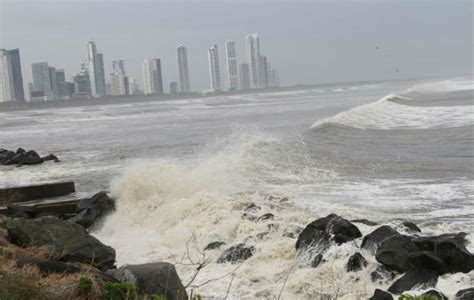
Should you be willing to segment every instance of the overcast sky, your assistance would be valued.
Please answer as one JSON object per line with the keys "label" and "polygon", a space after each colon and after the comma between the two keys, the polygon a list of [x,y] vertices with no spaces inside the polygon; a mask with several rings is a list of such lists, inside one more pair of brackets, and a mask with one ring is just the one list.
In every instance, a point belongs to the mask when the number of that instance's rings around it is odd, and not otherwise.
{"label": "overcast sky", "polygon": [[181,43],[188,47],[189,63],[192,89],[199,90],[209,88],[207,49],[214,44],[218,44],[222,74],[224,75],[224,61],[223,44],[226,39],[235,39],[239,63],[245,59],[244,36],[248,33],[259,33],[262,52],[279,71],[282,84],[312,83],[473,74],[473,1],[293,1],[282,2],[268,1],[172,1],[37,1],[1,0],[1,33],[0,48],[20,48],[25,85],[31,81],[31,63],[45,61],[58,68],[64,68],[68,79],[78,72],[80,63],[86,59],[86,44],[89,39],[95,39],[98,50],[104,54],[106,74],[110,72],[112,59],[124,58],[127,73],[141,82],[141,64],[144,58],[161,57],[165,84],[177,80],[175,47]]}

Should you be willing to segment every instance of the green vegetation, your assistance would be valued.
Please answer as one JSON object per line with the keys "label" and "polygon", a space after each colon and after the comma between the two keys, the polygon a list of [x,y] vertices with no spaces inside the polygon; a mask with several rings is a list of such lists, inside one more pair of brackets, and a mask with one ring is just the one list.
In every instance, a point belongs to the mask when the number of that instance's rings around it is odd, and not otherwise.
{"label": "green vegetation", "polygon": [[437,298],[435,296],[427,295],[414,296],[407,294],[403,294],[399,296],[398,300],[437,300]]}
{"label": "green vegetation", "polygon": [[104,292],[100,298],[102,300],[139,300],[138,294],[137,292],[137,288],[134,284],[130,283],[107,283],[104,288]]}
{"label": "green vegetation", "polygon": [[86,295],[90,293],[92,289],[92,280],[86,277],[81,277],[79,283],[78,288],[80,296],[81,295]]}

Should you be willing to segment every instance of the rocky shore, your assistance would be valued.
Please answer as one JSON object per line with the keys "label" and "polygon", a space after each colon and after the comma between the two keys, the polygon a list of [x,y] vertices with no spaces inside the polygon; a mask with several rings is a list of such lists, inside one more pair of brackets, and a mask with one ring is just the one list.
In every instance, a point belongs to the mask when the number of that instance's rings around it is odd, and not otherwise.
{"label": "rocky shore", "polygon": [[[7,211],[4,216],[0,216],[0,241],[2,266],[0,270],[0,299],[201,299],[193,294],[192,285],[183,284],[173,264],[166,262],[156,262],[116,267],[116,251],[91,235],[90,230],[100,227],[104,219],[115,210],[115,201],[103,191],[91,197],[78,202],[74,212],[63,213],[59,210],[38,214],[34,211],[19,207]],[[357,273],[368,267],[368,261],[377,261],[377,267],[370,275],[370,280],[380,284],[381,288],[371,291],[371,300],[400,299],[401,295],[418,295],[419,299],[449,299],[443,291],[435,288],[440,276],[457,273],[468,273],[474,270],[474,255],[466,249],[466,233],[458,232],[435,235],[424,234],[422,229],[412,222],[402,221],[397,228],[364,219],[348,220],[335,214],[316,219],[303,227],[295,226],[285,232],[281,238],[294,240],[294,260],[299,263],[299,268],[319,268],[327,263],[326,255],[329,248],[353,244],[358,250],[345,259],[345,268],[347,273]],[[276,226],[273,222],[277,213],[269,211],[262,214],[259,204],[250,203],[240,211],[242,222],[251,222],[257,224],[267,224],[268,232],[262,232],[258,238],[230,245],[218,240],[209,243],[200,251],[216,251],[220,253],[214,261],[218,264],[239,265],[253,256],[258,249],[258,239],[262,240]],[[474,299],[474,286],[457,291],[454,299],[465,300]],[[367,226],[371,228],[370,233],[363,235],[358,226]],[[196,274],[206,265],[196,264]],[[323,299],[338,299],[328,296]],[[145,235],[144,239],[153,238]]]}
{"label": "rocky shore", "polygon": [[27,151],[23,148],[19,148],[15,151],[8,150],[6,149],[0,148],[0,165],[15,165],[20,167],[24,165],[34,165],[41,164],[47,161],[59,162],[59,158],[52,154],[50,154],[42,158],[36,151],[32,150]]}

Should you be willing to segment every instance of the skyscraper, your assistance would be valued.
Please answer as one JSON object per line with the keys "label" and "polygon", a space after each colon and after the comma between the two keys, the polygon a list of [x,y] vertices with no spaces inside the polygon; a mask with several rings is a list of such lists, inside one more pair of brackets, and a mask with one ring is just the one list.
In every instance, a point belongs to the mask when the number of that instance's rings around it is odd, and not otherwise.
{"label": "skyscraper", "polygon": [[142,66],[143,75],[144,91],[145,95],[154,94],[163,94],[163,84],[161,67],[161,63],[160,59],[156,58],[152,58],[150,59],[145,59]]}
{"label": "skyscraper", "polygon": [[24,93],[23,82],[19,49],[5,50],[7,49],[0,49],[0,94],[0,102],[5,101],[25,101]]}
{"label": "skyscraper", "polygon": [[119,96],[128,95],[129,93],[128,78],[126,77],[124,63],[124,59],[119,59],[121,60],[114,60],[112,63],[112,72],[110,73],[111,87],[111,94],[115,96]]}
{"label": "skyscraper", "polygon": [[176,82],[170,82],[169,84],[169,88],[170,94],[177,94],[178,92],[178,83]]}
{"label": "skyscraper", "polygon": [[217,45],[215,45],[210,48],[209,47],[208,53],[209,69],[210,79],[211,89],[216,90],[220,90],[221,88],[220,75],[220,71],[218,53]]}
{"label": "skyscraper", "polygon": [[81,64],[81,69],[79,73],[75,76],[73,77],[74,89],[74,96],[77,97],[89,97],[91,94],[91,82],[89,74],[85,64]]}
{"label": "skyscraper", "polygon": [[252,34],[248,34],[245,38],[246,42],[246,46],[247,62],[249,64],[251,79],[252,87],[257,88],[261,87],[261,68],[260,57],[261,59],[260,50],[260,45],[259,38],[258,34],[254,33]]}
{"label": "skyscraper", "polygon": [[234,41],[230,40],[226,40],[228,41],[225,41],[225,58],[226,62],[227,80],[227,88],[230,90],[237,90],[238,88],[238,78],[237,61],[236,54],[235,45]]}
{"label": "skyscraper", "polygon": [[242,90],[246,90],[250,89],[250,75],[249,64],[247,63],[242,63],[239,68],[240,80],[240,89]]}
{"label": "skyscraper", "polygon": [[87,45],[87,65],[91,88],[92,96],[96,97],[100,97],[106,95],[105,86],[105,74],[104,69],[103,56],[101,53],[97,53],[95,41],[89,41]]}
{"label": "skyscraper", "polygon": [[178,71],[180,90],[182,92],[189,92],[191,91],[190,86],[190,80],[188,64],[187,49],[185,46],[181,45],[177,47],[177,57]]}
{"label": "skyscraper", "polygon": [[260,66],[259,70],[260,86],[261,88],[265,88],[268,87],[269,75],[269,69],[270,65],[268,61],[266,56],[262,55],[261,54],[260,61]]}
{"label": "skyscraper", "polygon": [[[33,85],[33,92],[43,92],[44,100],[51,100],[55,99],[55,95],[53,91],[53,86],[52,84],[53,80],[52,75],[53,71],[55,74],[55,69],[49,66],[47,62],[41,62],[39,63],[34,63],[31,65],[32,69]],[[57,86],[57,84],[54,85]]]}

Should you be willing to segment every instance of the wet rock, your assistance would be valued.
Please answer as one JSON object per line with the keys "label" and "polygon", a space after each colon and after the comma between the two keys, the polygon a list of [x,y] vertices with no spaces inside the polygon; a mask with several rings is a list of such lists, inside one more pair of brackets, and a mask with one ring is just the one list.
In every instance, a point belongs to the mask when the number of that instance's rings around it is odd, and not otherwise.
{"label": "wet rock", "polygon": [[378,248],[375,256],[377,261],[387,267],[402,273],[411,269],[410,255],[418,250],[410,237],[401,235],[395,235],[390,238],[386,239]]}
{"label": "wet rock", "polygon": [[[446,273],[455,273],[460,272],[467,273],[474,270],[474,255],[467,250],[465,246],[467,242],[465,238],[467,234],[463,233],[456,234],[445,234],[437,236],[425,237],[418,237],[413,239],[413,243],[415,244],[419,251],[431,252],[433,254],[430,259],[426,259],[422,261],[417,259],[418,267],[433,268],[438,271],[439,275]],[[437,263],[433,266],[429,265],[435,261]]]}
{"label": "wet rock", "polygon": [[11,219],[6,221],[5,227],[8,231],[11,243],[21,246],[44,246],[50,249],[51,253],[51,259],[56,261],[77,262],[91,264],[100,269],[107,269],[112,267],[115,261],[115,250],[103,244],[98,240],[88,234],[85,228],[77,224],[67,222],[55,217],[44,217],[36,219]]}
{"label": "wet rock", "polygon": [[312,268],[315,268],[319,266],[323,261],[323,255],[321,254],[319,254],[317,255],[312,258],[311,264],[310,264]]}
{"label": "wet rock", "polygon": [[255,247],[251,246],[246,246],[245,244],[241,243],[239,244],[231,247],[227,249],[221,254],[217,260],[217,263],[227,263],[225,262],[236,263],[245,260],[251,257],[255,251]]}
{"label": "wet rock", "polygon": [[394,271],[388,269],[382,265],[379,265],[370,275],[372,282],[377,282],[381,284],[392,280],[396,277],[397,273]]}
{"label": "wet rock", "polygon": [[403,225],[408,231],[415,232],[421,232],[421,230],[415,223],[407,221],[406,221],[402,223],[402,227]]}
{"label": "wet rock", "polygon": [[76,211],[79,214],[67,220],[70,222],[76,223],[88,228],[96,222],[111,212],[115,210],[115,202],[108,196],[106,192],[100,192],[91,197],[92,198],[82,200],[78,203]]}
{"label": "wet rock", "polygon": [[7,208],[7,213],[10,217],[15,218],[24,218],[29,219],[34,217],[35,215],[35,210],[33,206],[26,206],[12,205],[8,205]]}
{"label": "wet rock", "polygon": [[432,287],[436,286],[438,278],[438,274],[434,271],[430,270],[414,270],[407,272],[399,279],[389,287],[388,292],[395,294],[400,294],[406,291],[411,290],[416,287],[419,288],[423,288]]}
{"label": "wet rock", "polygon": [[45,157],[43,157],[43,161],[49,161],[60,162],[60,160],[55,155],[51,154],[50,154]]}
{"label": "wet rock", "polygon": [[15,165],[19,166],[28,165],[33,165],[40,164],[47,160],[60,161],[57,157],[51,154],[43,158],[34,150],[27,151],[19,147],[16,152],[11,151],[4,149],[0,149],[0,164],[5,165]]}
{"label": "wet rock", "polygon": [[353,272],[361,270],[367,266],[367,262],[360,252],[358,252],[354,254],[348,259],[348,261],[346,265],[346,270],[349,272]]}
{"label": "wet rock", "polygon": [[374,292],[373,296],[370,298],[368,299],[371,300],[393,300],[393,298],[391,294],[382,290],[378,289],[377,288]]}
{"label": "wet rock", "polygon": [[436,300],[448,300],[448,299],[444,294],[439,291],[434,289],[430,289],[422,294],[422,296],[428,297],[432,297],[429,299]]}
{"label": "wet rock", "polygon": [[82,272],[80,267],[79,267],[68,264],[61,262],[52,261],[39,259],[30,257],[22,257],[16,260],[16,264],[17,268],[22,268],[26,266],[36,266],[42,274],[47,275],[53,273],[58,273],[62,274],[67,273],[69,274]]}
{"label": "wet rock", "polygon": [[470,300],[474,299],[474,287],[471,287],[466,289],[460,290],[455,294],[455,299],[458,300]]}
{"label": "wet rock", "polygon": [[372,232],[364,237],[362,242],[361,247],[362,248],[369,250],[370,252],[374,254],[382,242],[391,237],[394,236],[400,235],[398,232],[389,226],[384,225],[376,229]]}
{"label": "wet rock", "polygon": [[440,275],[450,272],[449,266],[443,262],[443,260],[434,253],[426,251],[418,251],[420,252],[415,252],[409,255],[410,262],[413,269],[417,270],[423,269],[436,271]]}
{"label": "wet rock", "polygon": [[271,220],[274,219],[274,215],[271,213],[267,213],[263,215],[262,215],[259,217],[258,217],[257,221],[259,222],[267,220]]}
{"label": "wet rock", "polygon": [[152,263],[136,265],[127,265],[116,269],[108,270],[106,274],[113,277],[120,282],[130,282],[136,284],[140,293],[143,293],[149,295],[163,295],[167,300],[184,299],[188,299],[183,285],[173,264],[162,262],[158,262],[156,263]]}
{"label": "wet rock", "polygon": [[261,207],[256,205],[255,203],[252,203],[248,205],[244,210],[246,212],[255,212],[260,210],[261,208]]}
{"label": "wet rock", "polygon": [[353,220],[349,220],[353,223],[359,223],[370,226],[377,226],[378,224],[378,223],[365,219],[355,219]]}
{"label": "wet rock", "polygon": [[225,243],[220,241],[216,241],[209,243],[204,249],[205,251],[210,250],[217,249],[221,247],[223,245],[225,245]]}

